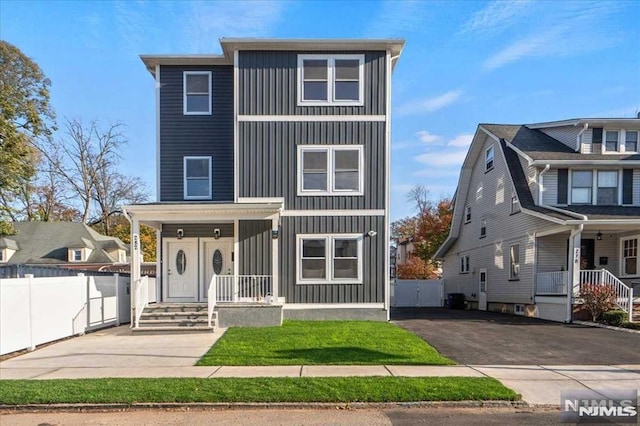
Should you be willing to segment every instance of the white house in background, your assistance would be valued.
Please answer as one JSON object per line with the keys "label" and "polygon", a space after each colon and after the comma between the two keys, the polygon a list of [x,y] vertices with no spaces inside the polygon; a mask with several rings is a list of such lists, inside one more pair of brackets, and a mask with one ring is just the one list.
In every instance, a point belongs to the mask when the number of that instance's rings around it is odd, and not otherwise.
{"label": "white house in background", "polygon": [[559,321],[571,321],[575,298],[568,300],[567,294],[578,295],[581,283],[608,283],[616,287],[620,308],[631,310],[631,290],[635,287],[636,296],[640,291],[640,118],[613,118],[609,119],[576,119],[525,125],[479,124],[462,167],[454,204],[454,213],[450,235],[435,255],[444,261],[445,292],[463,292],[472,308],[520,314]]}

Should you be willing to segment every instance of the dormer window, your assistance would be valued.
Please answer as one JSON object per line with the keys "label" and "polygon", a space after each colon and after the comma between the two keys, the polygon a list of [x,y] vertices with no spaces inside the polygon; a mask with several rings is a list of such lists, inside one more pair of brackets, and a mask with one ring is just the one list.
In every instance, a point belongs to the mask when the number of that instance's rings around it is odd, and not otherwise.
{"label": "dormer window", "polygon": [[364,55],[298,55],[298,105],[363,105],[363,81]]}
{"label": "dormer window", "polygon": [[638,138],[639,132],[637,131],[631,131],[627,130],[625,136],[625,151],[628,152],[638,152]]}
{"label": "dormer window", "polygon": [[68,252],[68,258],[69,262],[80,262],[84,260],[83,257],[83,249],[79,248],[70,248]]}
{"label": "dormer window", "polygon": [[605,150],[609,152],[617,152],[618,150],[618,144],[619,132],[617,131],[613,131],[607,130],[605,133]]}
{"label": "dormer window", "polygon": [[183,83],[184,97],[183,106],[185,115],[211,115],[211,71],[187,71],[183,73]]}

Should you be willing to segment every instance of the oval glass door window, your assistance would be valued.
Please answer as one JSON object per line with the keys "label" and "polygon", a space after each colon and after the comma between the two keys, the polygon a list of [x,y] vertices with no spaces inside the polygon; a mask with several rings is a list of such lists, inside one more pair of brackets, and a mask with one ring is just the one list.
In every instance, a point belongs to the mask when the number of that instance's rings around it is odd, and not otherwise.
{"label": "oval glass door window", "polygon": [[212,261],[213,270],[216,275],[218,275],[221,273],[223,264],[223,257],[221,251],[217,248],[213,254]]}
{"label": "oval glass door window", "polygon": [[176,258],[176,269],[179,275],[181,275],[185,272],[186,266],[186,255],[184,251],[180,249],[177,253]]}

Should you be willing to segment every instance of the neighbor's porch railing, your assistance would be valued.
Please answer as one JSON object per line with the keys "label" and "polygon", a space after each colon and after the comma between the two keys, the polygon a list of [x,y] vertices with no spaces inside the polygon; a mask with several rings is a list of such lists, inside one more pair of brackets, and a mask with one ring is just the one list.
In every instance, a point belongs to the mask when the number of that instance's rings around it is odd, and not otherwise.
{"label": "neighbor's porch railing", "polygon": [[229,303],[274,303],[272,283],[272,275],[218,275],[214,274],[210,282],[207,294],[208,314],[208,323],[211,327],[213,313],[216,304],[220,302]]}
{"label": "neighbor's porch railing", "polygon": [[138,279],[134,282],[134,323],[136,328],[140,327],[139,326],[139,321],[143,312],[144,308],[148,305],[149,297],[149,289],[148,287],[149,281],[147,276],[143,276]]}
{"label": "neighbor's porch railing", "polygon": [[535,295],[566,295],[568,286],[568,271],[558,271],[556,272],[550,272],[538,273],[536,274],[535,289]]}
{"label": "neighbor's porch railing", "polygon": [[[616,303],[619,308],[627,312],[629,321],[633,321],[633,289],[625,284],[609,271],[605,269],[599,270],[580,270],[580,286],[586,284],[607,285],[612,287],[616,294]],[[580,289],[574,289],[574,293]]]}

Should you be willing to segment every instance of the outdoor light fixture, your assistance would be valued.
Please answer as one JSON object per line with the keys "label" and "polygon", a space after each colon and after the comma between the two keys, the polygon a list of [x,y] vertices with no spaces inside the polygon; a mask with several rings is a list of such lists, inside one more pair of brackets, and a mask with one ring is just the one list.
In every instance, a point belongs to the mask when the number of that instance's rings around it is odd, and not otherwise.
{"label": "outdoor light fixture", "polygon": [[596,236],[598,241],[602,240],[603,235],[599,230]]}
{"label": "outdoor light fixture", "polygon": [[272,235],[272,239],[277,239],[279,235],[279,230],[277,229],[272,229],[271,233]]}
{"label": "outdoor light fixture", "polygon": [[214,237],[215,239],[219,239],[221,235],[221,232],[219,228],[215,228],[213,232]]}
{"label": "outdoor light fixture", "polygon": [[184,234],[183,228],[182,230],[181,228],[177,230],[177,237],[179,240],[183,238]]}
{"label": "outdoor light fixture", "polygon": [[371,230],[367,232],[367,236],[372,237],[376,236],[377,234],[377,232],[373,230]]}

